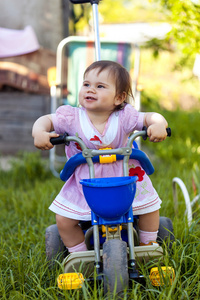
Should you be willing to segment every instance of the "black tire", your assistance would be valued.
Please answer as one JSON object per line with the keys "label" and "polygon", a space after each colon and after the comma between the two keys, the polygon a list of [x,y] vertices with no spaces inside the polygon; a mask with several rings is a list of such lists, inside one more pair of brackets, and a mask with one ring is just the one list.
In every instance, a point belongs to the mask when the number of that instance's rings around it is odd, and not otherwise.
{"label": "black tire", "polygon": [[128,288],[129,278],[128,272],[127,251],[127,243],[121,240],[113,239],[109,240],[103,244],[103,263],[104,285],[104,293],[111,292],[112,294],[115,290],[115,292],[118,293],[122,292],[125,288]]}
{"label": "black tire", "polygon": [[160,244],[158,245],[162,245],[164,241],[165,241],[170,248],[172,244],[174,240],[175,240],[174,235],[173,225],[171,219],[170,219],[166,217],[160,217],[159,223],[159,227],[157,241]]}
{"label": "black tire", "polygon": [[55,262],[55,260],[62,260],[67,254],[67,250],[63,243],[59,234],[58,229],[56,224],[53,224],[46,229],[45,237],[46,251],[46,256],[48,261],[51,266],[53,266]]}

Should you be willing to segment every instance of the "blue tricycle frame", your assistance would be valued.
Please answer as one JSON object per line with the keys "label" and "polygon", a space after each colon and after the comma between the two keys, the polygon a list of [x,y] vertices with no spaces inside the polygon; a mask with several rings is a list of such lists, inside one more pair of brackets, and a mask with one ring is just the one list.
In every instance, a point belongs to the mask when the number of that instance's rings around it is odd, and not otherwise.
{"label": "blue tricycle frame", "polygon": [[[66,134],[60,137],[51,139],[52,145],[63,143],[67,145],[71,141],[77,142],[80,145],[82,152],[69,159],[60,174],[61,180],[66,181],[71,175],[77,166],[83,163],[87,163],[89,168],[90,179],[82,179],[80,182],[82,185],[85,198],[91,210],[91,219],[92,227],[85,229],[85,238],[88,251],[72,253],[65,257],[63,262],[65,275],[59,283],[60,288],[74,288],[71,281],[74,275],[73,271],[85,273],[80,282],[82,283],[84,276],[89,276],[89,280],[95,280],[91,274],[97,273],[96,280],[104,282],[104,292],[116,290],[118,292],[128,286],[130,280],[139,280],[144,277],[137,269],[137,260],[149,260],[149,258],[159,258],[163,256],[163,248],[160,246],[165,239],[173,240],[173,228],[171,220],[165,217],[160,217],[160,224],[158,236],[158,241],[160,245],[140,246],[134,244],[138,242],[137,229],[133,226],[137,217],[133,216],[132,207],[136,190],[136,186],[137,176],[128,177],[128,163],[130,158],[138,160],[145,171],[149,176],[153,173],[154,169],[149,159],[145,153],[138,149],[134,139],[140,136],[147,137],[146,129],[132,134],[128,140],[126,147],[115,149],[100,150],[88,149],[80,138],[69,136]],[[95,178],[94,163],[99,161],[99,156],[116,155],[116,160],[123,160],[123,177]],[[46,251],[48,260],[52,262],[55,258],[58,252],[64,253],[64,246],[60,238],[56,225],[52,225],[46,229]],[[75,284],[75,288],[79,287],[80,275],[78,275],[78,285]],[[160,278],[156,275],[156,284],[160,282]],[[83,227],[84,222],[79,225]]]}

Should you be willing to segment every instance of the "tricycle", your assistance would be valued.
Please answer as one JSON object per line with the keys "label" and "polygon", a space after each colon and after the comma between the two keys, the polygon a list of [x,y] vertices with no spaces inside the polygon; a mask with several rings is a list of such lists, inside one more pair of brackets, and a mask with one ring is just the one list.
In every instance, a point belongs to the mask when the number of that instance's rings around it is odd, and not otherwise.
{"label": "tricycle", "polygon": [[[85,234],[85,239],[88,251],[78,252],[67,254],[63,261],[64,269],[64,273],[58,276],[58,286],[63,289],[74,289],[81,288],[85,280],[103,282],[104,292],[113,291],[119,292],[128,287],[130,280],[140,281],[144,277],[140,272],[138,268],[138,262],[142,261],[146,262],[150,259],[160,259],[163,255],[162,243],[167,240],[170,244],[173,240],[173,226],[171,220],[166,217],[160,217],[160,222],[157,243],[146,246],[139,246],[137,216],[133,216],[132,207],[136,190],[137,176],[128,176],[128,163],[130,158],[138,160],[147,174],[150,175],[155,171],[147,155],[142,151],[138,149],[135,139],[141,136],[147,138],[146,129],[133,133],[129,138],[126,147],[115,149],[88,149],[80,138],[66,134],[57,138],[52,138],[51,143],[55,145],[62,143],[69,144],[72,140],[80,145],[82,152],[75,155],[68,160],[60,174],[60,178],[65,182],[71,175],[77,166],[83,163],[87,163],[89,168],[90,179],[83,179],[80,181],[86,201],[91,209],[91,222],[89,227],[87,222],[79,222]],[[59,253],[63,254],[66,250],[59,235],[58,230],[56,225],[51,225],[46,230],[46,251],[49,262],[53,262]],[[117,160],[123,160],[123,177],[95,178],[94,163],[111,163]],[[174,269],[162,266],[162,275],[158,267],[154,267],[150,272],[150,279],[153,285],[157,286],[163,284],[163,274],[169,276],[171,282],[174,277]],[[168,129],[168,135],[170,135],[170,129]]]}

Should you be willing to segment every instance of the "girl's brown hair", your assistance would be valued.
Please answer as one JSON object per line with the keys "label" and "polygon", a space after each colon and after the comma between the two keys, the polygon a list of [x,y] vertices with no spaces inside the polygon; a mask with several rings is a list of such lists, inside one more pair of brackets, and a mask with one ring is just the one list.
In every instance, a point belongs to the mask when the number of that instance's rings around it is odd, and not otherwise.
{"label": "girl's brown hair", "polygon": [[134,98],[131,86],[131,78],[127,70],[121,65],[113,61],[104,60],[100,60],[93,63],[86,69],[84,73],[84,77],[90,71],[96,69],[98,69],[98,74],[102,72],[104,70],[109,70],[109,73],[114,77],[116,84],[116,96],[120,95],[124,92],[125,92],[127,96],[124,102],[115,108],[118,110],[123,109],[125,103],[129,103],[129,97],[130,97]]}

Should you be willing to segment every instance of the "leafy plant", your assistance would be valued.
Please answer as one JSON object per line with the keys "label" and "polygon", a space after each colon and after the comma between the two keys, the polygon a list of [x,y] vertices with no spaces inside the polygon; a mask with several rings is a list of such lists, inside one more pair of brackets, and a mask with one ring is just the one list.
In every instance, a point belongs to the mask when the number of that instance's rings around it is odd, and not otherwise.
{"label": "leafy plant", "polygon": [[199,53],[200,47],[199,35],[200,31],[199,22],[200,4],[199,1],[192,1],[188,0],[184,1],[174,0],[155,0],[151,2],[153,2],[161,4],[163,8],[163,13],[167,16],[169,21],[172,25],[172,30],[169,34],[177,44],[181,52],[185,58],[190,58],[188,57],[194,54]]}
{"label": "leafy plant", "polygon": [[32,185],[38,180],[43,180],[50,177],[50,175],[49,171],[46,167],[45,162],[41,157],[39,152],[33,153],[26,152],[24,153],[20,153],[14,158],[10,160],[11,168],[12,169],[7,172],[2,172],[0,176],[3,183],[6,185],[10,187],[12,185],[15,187],[23,185],[24,188],[31,183]]}

